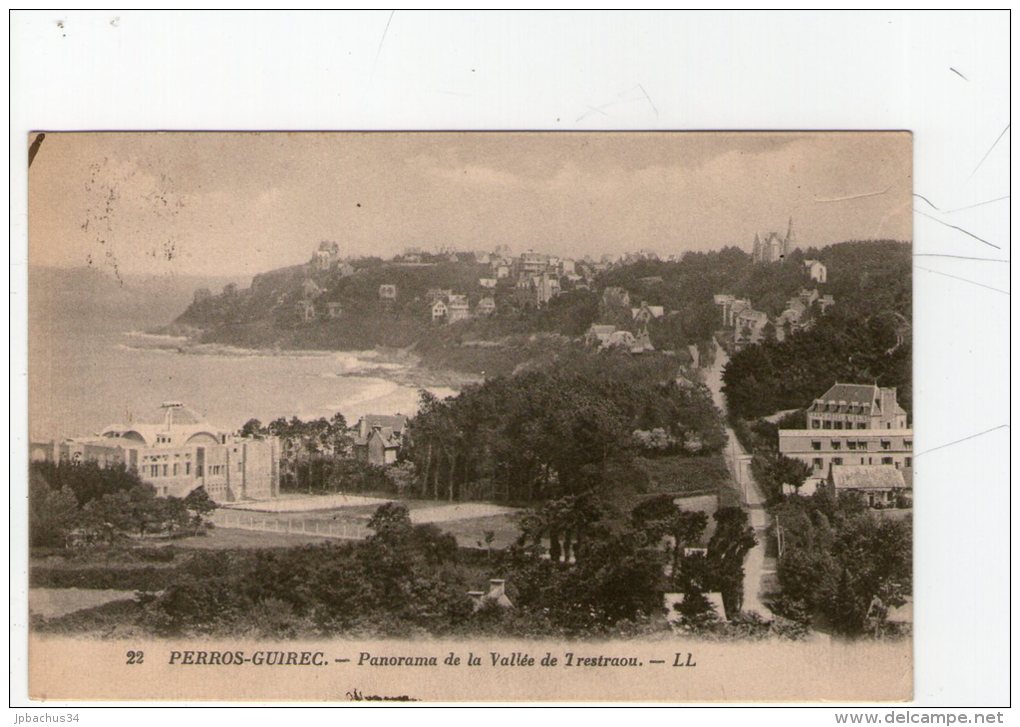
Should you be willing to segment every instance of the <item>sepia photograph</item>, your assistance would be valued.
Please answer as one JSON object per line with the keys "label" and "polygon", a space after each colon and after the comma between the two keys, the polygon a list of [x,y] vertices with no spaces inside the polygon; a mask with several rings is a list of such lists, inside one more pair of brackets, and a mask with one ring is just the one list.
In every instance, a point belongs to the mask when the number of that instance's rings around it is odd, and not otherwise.
{"label": "sepia photograph", "polygon": [[[912,136],[907,132],[44,132],[30,134],[28,156],[29,692],[67,698],[225,698],[557,700],[910,699],[913,657]],[[123,678],[102,680],[51,657],[65,652],[110,654]],[[757,679],[725,682],[733,658],[759,673]]]}

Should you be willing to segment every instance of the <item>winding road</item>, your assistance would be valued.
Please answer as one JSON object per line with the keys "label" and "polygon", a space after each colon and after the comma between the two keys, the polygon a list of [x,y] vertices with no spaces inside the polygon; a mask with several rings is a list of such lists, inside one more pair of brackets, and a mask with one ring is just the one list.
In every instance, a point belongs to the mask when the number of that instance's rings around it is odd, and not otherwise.
{"label": "winding road", "polygon": [[[771,518],[765,507],[765,496],[751,474],[750,465],[751,457],[744,449],[729,426],[724,425],[728,441],[724,453],[728,466],[741,495],[741,502],[756,536],[757,544],[747,554],[744,565],[744,584],[743,611],[757,613],[764,618],[772,618],[772,613],[761,600],[761,595],[767,591],[767,579],[773,576],[774,570],[767,568],[765,547]],[[716,343],[714,359],[710,366],[700,369],[704,383],[709,388],[714,403],[725,416],[727,412],[725,397],[722,392],[722,373],[730,357]]]}

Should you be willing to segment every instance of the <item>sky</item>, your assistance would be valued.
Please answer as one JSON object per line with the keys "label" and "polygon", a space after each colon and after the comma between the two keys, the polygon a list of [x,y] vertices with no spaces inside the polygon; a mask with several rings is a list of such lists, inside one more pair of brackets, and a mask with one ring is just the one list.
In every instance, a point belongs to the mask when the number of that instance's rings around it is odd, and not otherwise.
{"label": "sky", "polygon": [[579,257],[646,249],[664,256],[735,245],[749,251],[755,232],[784,231],[791,216],[800,246],[822,246],[848,239],[911,239],[912,143],[908,133],[528,132],[449,133],[297,132],[248,133],[110,132],[102,133],[47,133],[29,170],[29,263],[65,267],[87,265],[126,273],[248,275],[307,261],[321,240],[337,241],[345,254],[389,257],[413,246],[427,249],[490,250],[499,245]]}

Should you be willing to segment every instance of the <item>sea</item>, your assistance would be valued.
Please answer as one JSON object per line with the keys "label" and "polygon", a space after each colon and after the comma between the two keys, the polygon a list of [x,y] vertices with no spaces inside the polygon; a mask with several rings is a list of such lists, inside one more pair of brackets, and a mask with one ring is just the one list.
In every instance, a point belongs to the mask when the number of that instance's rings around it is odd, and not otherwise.
{"label": "sea", "polygon": [[[266,423],[280,416],[313,419],[341,412],[352,425],[364,413],[415,413],[419,390],[405,364],[393,363],[375,352],[261,351],[212,345],[190,346],[185,339],[149,333],[169,322],[165,310],[155,306],[150,313],[144,305],[91,307],[87,304],[30,307],[28,346],[29,415],[28,430],[33,441],[95,434],[109,425],[152,415],[165,400],[180,401],[206,417],[210,423],[232,431],[253,417]],[[427,387],[442,398],[456,393],[451,388]]]}

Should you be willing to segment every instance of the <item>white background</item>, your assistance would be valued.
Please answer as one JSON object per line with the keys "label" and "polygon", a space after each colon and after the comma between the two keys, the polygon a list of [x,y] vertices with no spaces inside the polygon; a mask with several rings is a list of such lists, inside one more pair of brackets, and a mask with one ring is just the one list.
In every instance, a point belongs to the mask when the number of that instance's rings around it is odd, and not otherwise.
{"label": "white background", "polygon": [[[963,208],[1009,195],[1009,15],[1003,12],[730,13],[421,13],[385,10],[342,14],[79,12],[14,13],[11,23],[11,505],[12,705],[25,705],[25,376],[26,142],[28,130],[274,129],[908,129],[915,134],[915,190],[934,205],[916,199],[915,230],[915,301],[916,703],[917,707],[1003,707],[1009,701],[1010,595],[1009,199]],[[728,716],[774,725],[833,719],[815,711],[774,710]],[[82,711],[82,724],[126,724],[134,716],[127,710]],[[156,711],[144,716],[155,723],[226,717],[221,711],[187,715]],[[286,716],[274,710],[250,718],[276,721]],[[955,225],[999,247],[994,248],[946,224]]]}

